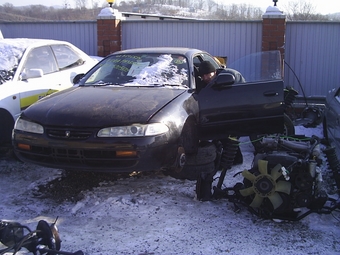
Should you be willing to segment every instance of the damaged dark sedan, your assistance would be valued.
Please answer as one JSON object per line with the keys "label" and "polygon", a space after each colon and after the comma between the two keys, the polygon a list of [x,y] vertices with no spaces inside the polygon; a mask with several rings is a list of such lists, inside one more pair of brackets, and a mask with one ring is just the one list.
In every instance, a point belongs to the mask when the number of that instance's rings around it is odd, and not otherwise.
{"label": "damaged dark sedan", "polygon": [[[86,74],[77,76],[74,87],[54,94],[42,99],[25,110],[17,121],[13,133],[13,145],[16,154],[21,160],[49,167],[74,170],[122,172],[147,171],[165,169],[179,173],[186,164],[205,165],[215,160],[216,155],[197,156],[200,148],[207,147],[208,141],[255,134],[282,132],[284,128],[283,105],[283,83],[280,73],[281,69],[279,60],[267,65],[271,71],[264,77],[263,69],[266,65],[266,61],[261,61],[263,53],[258,54],[256,60],[239,66],[246,82],[236,83],[233,73],[221,72],[214,81],[198,91],[201,81],[198,68],[202,61],[208,61],[217,69],[225,68],[217,59],[208,53],[197,49],[183,48],[166,48],[162,47],[125,50],[111,54],[100,62]],[[271,60],[280,55],[279,52],[269,52]],[[247,75],[248,68],[252,76]],[[260,75],[254,76],[255,71]]]}

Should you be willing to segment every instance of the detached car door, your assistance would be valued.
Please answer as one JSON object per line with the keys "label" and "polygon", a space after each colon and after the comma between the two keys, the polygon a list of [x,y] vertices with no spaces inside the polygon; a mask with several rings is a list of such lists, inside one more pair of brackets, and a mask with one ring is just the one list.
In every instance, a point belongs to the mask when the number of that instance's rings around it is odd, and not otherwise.
{"label": "detached car door", "polygon": [[245,82],[230,85],[224,84],[210,84],[204,88],[198,93],[200,134],[202,139],[220,139],[221,137],[236,136],[246,136],[254,134],[261,134],[282,133],[284,128],[284,119],[283,115],[284,109],[282,105],[284,100],[284,86],[281,74],[280,54],[278,51],[272,52],[261,52],[246,57],[229,66],[231,68],[240,72],[244,78]]}

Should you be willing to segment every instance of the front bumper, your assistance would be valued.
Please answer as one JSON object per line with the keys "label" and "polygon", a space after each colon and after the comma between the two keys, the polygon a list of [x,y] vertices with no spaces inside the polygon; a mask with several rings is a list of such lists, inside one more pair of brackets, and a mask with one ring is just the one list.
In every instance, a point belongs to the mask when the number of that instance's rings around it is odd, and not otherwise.
{"label": "front bumper", "polygon": [[22,161],[52,168],[71,170],[93,171],[104,172],[118,172],[150,171],[159,169],[170,165],[175,162],[177,150],[177,145],[169,143],[166,135],[162,135],[154,137],[122,138],[99,138],[91,137],[81,141],[64,139],[59,140],[49,138],[45,135],[39,135],[13,130],[13,146],[15,154]]}

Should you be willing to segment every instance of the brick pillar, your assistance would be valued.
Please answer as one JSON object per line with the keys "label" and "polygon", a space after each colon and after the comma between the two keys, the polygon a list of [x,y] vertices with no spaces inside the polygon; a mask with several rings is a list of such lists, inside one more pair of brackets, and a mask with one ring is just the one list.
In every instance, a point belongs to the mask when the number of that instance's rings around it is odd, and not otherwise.
{"label": "brick pillar", "polygon": [[100,13],[97,17],[97,36],[98,56],[104,57],[114,52],[121,50],[121,21],[124,19],[121,14],[117,10],[110,7],[105,7]]}
{"label": "brick pillar", "polygon": [[286,20],[286,16],[275,6],[269,6],[266,11],[264,15],[262,16],[263,20],[262,25],[262,51],[266,51],[279,50],[281,54],[282,66],[282,70],[284,65],[283,64],[285,47],[285,40]]}

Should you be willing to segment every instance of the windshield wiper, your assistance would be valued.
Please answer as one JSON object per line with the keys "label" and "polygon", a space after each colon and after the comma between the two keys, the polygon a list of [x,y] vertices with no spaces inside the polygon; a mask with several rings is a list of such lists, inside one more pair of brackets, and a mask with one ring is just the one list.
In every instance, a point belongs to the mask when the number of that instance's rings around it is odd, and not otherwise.
{"label": "windshield wiper", "polygon": [[153,83],[155,84],[150,84],[147,86],[159,87],[163,87],[167,86],[176,87],[184,86],[186,85],[178,84],[162,83]]}
{"label": "windshield wiper", "polygon": [[96,82],[90,83],[86,83],[81,86],[108,86],[112,85],[119,86],[123,86],[125,85],[117,82],[108,82],[98,81]]}

